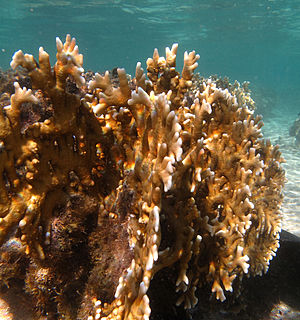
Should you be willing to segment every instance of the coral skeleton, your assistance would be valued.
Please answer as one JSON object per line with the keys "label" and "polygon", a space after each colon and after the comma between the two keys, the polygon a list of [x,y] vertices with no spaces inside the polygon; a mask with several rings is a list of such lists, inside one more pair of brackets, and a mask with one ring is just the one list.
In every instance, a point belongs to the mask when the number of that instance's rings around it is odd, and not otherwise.
{"label": "coral skeleton", "polygon": [[[282,189],[284,182],[283,160],[277,146],[263,140],[261,130],[263,123],[260,116],[254,116],[254,103],[247,90],[237,84],[228,89],[213,78],[206,79],[193,75],[200,57],[194,51],[184,53],[184,65],[181,73],[176,70],[177,43],[166,49],[166,57],[160,57],[156,48],[147,62],[147,78],[141,64],[137,62],[135,79],[131,79],[123,69],[117,69],[115,80],[108,71],[104,75],[96,74],[86,84],[82,58],[75,41],[68,34],[64,43],[57,37],[57,63],[51,68],[48,54],[40,47],[38,63],[32,56],[19,51],[14,54],[11,64],[13,70],[19,66],[27,69],[33,88],[21,88],[18,82],[14,83],[15,93],[10,96],[10,104],[2,108],[0,115],[0,242],[2,246],[13,238],[19,239],[22,252],[30,257],[25,276],[26,289],[36,303],[38,317],[50,319],[83,319],[87,320],[110,319],[149,319],[151,311],[148,293],[152,278],[165,268],[174,268],[177,275],[174,284],[177,305],[189,309],[198,304],[197,290],[208,283],[212,296],[223,302],[243,277],[265,273],[278,247],[281,228],[281,215]],[[21,116],[27,104],[49,107],[50,111],[46,118],[25,125]]]}

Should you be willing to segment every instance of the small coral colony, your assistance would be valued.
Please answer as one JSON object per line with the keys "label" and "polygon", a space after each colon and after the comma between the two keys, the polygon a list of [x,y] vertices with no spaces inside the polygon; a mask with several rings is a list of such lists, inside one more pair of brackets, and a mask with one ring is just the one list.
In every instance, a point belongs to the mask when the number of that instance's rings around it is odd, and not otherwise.
{"label": "small coral colony", "polygon": [[281,166],[283,160],[277,147],[262,139],[261,128],[263,124],[260,116],[253,115],[255,106],[246,85],[232,84],[214,77],[206,79],[194,73],[200,55],[185,52],[182,73],[176,70],[177,43],[166,49],[166,57],[159,56],[157,48],[147,62],[147,72],[137,63],[135,77],[131,78],[122,68],[103,74],[84,73],[83,59],[74,40],[68,34],[64,44],[57,38],[57,61],[52,68],[47,53],[41,46],[37,63],[32,55],[15,52],[10,65],[20,73],[14,84],[14,93],[6,93],[1,100],[0,127],[0,203],[1,283],[9,284],[12,278],[22,280],[24,292],[30,297],[37,319],[150,319],[151,301],[148,290],[154,277],[158,278],[163,270],[172,270],[175,305],[189,309],[195,307],[199,299],[198,292],[205,285],[209,287],[208,294],[221,301],[240,292],[240,284],[243,277],[265,273],[278,247],[281,228],[281,207],[284,172]]}

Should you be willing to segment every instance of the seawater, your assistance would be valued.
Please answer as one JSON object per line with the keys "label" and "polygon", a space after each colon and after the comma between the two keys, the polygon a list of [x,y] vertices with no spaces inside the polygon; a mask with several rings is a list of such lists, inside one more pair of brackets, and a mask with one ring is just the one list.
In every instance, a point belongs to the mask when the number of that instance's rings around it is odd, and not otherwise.
{"label": "seawater", "polygon": [[[286,212],[295,216],[299,226],[295,233],[300,233],[300,199],[300,180],[297,176],[300,159],[300,152],[293,148],[293,139],[288,137],[288,129],[300,111],[300,1],[290,0],[211,0],[207,1],[197,0],[133,0],[129,1],[115,0],[87,0],[83,1],[53,0],[34,1],[20,0],[0,0],[0,67],[5,70],[9,68],[9,63],[14,52],[19,49],[38,57],[38,49],[41,45],[50,54],[52,65],[55,60],[55,37],[59,36],[63,41],[67,32],[76,37],[80,52],[84,55],[84,70],[103,71],[118,67],[124,67],[128,73],[134,74],[136,63],[141,60],[144,69],[146,59],[152,56],[154,48],[158,48],[160,54],[165,56],[165,47],[177,42],[179,46],[177,65],[181,69],[183,60],[183,52],[194,50],[201,55],[197,71],[206,77],[215,74],[229,77],[231,81],[249,81],[259,111],[263,113],[265,124],[264,134],[282,145],[288,161],[287,165],[288,189],[291,193],[287,195],[288,202]],[[294,201],[289,201],[292,193]]]}

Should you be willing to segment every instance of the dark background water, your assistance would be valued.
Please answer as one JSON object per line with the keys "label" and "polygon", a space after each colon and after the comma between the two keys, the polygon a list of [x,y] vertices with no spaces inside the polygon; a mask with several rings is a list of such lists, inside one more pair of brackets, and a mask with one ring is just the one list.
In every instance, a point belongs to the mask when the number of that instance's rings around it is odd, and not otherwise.
{"label": "dark background water", "polygon": [[11,57],[16,50],[20,49],[37,57],[40,45],[50,54],[54,64],[55,52],[55,37],[59,36],[63,41],[67,32],[76,37],[80,52],[84,54],[84,70],[102,71],[116,67],[125,67],[127,72],[133,74],[137,61],[142,61],[144,68],[146,59],[151,56],[155,47],[159,49],[160,54],[164,55],[164,48],[171,45],[175,42],[179,42],[178,65],[182,66],[183,52],[194,50],[201,56],[197,70],[205,76],[216,74],[229,76],[231,80],[248,81],[272,101],[270,106],[274,111],[292,115],[300,112],[300,0],[242,0],[238,1],[216,0],[203,1],[199,0],[151,0],[123,1],[119,0],[103,1],[89,0],[85,1],[51,0],[38,1],[14,0],[0,0],[0,67],[8,70]]}

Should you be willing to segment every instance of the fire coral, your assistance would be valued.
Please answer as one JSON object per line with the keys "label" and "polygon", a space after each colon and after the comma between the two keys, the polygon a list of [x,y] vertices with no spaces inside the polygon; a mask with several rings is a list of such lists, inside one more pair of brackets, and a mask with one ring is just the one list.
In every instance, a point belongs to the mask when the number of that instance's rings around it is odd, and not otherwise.
{"label": "fire coral", "polygon": [[[3,250],[11,251],[3,245],[12,239],[19,242],[19,254],[31,256],[26,269],[25,283],[26,291],[32,296],[38,317],[50,319],[149,319],[151,310],[147,293],[153,277],[164,268],[174,268],[177,275],[174,281],[177,303],[187,309],[194,307],[198,302],[197,291],[203,284],[209,284],[214,298],[224,301],[228,292],[233,292],[233,284],[244,276],[265,273],[278,247],[281,228],[281,205],[284,174],[281,164],[283,160],[277,147],[262,139],[261,128],[263,124],[260,116],[255,116],[249,101],[253,102],[241,87],[234,91],[220,88],[213,78],[200,80],[194,74],[199,56],[194,52],[184,53],[184,65],[181,74],[175,69],[178,44],[166,49],[166,57],[161,57],[155,48],[153,56],[147,60],[147,79],[141,64],[137,63],[135,79],[131,79],[123,69],[117,69],[115,78],[109,73],[93,75],[86,86],[82,58],[75,41],[68,34],[64,44],[57,38],[57,63],[51,68],[48,54],[40,47],[38,64],[32,56],[19,51],[14,54],[11,64],[13,69],[20,66],[27,70],[32,84],[32,90],[14,83],[15,91],[10,98],[10,105],[3,107],[0,113],[0,240]],[[24,122],[22,118],[28,104],[51,110],[43,119]]]}

